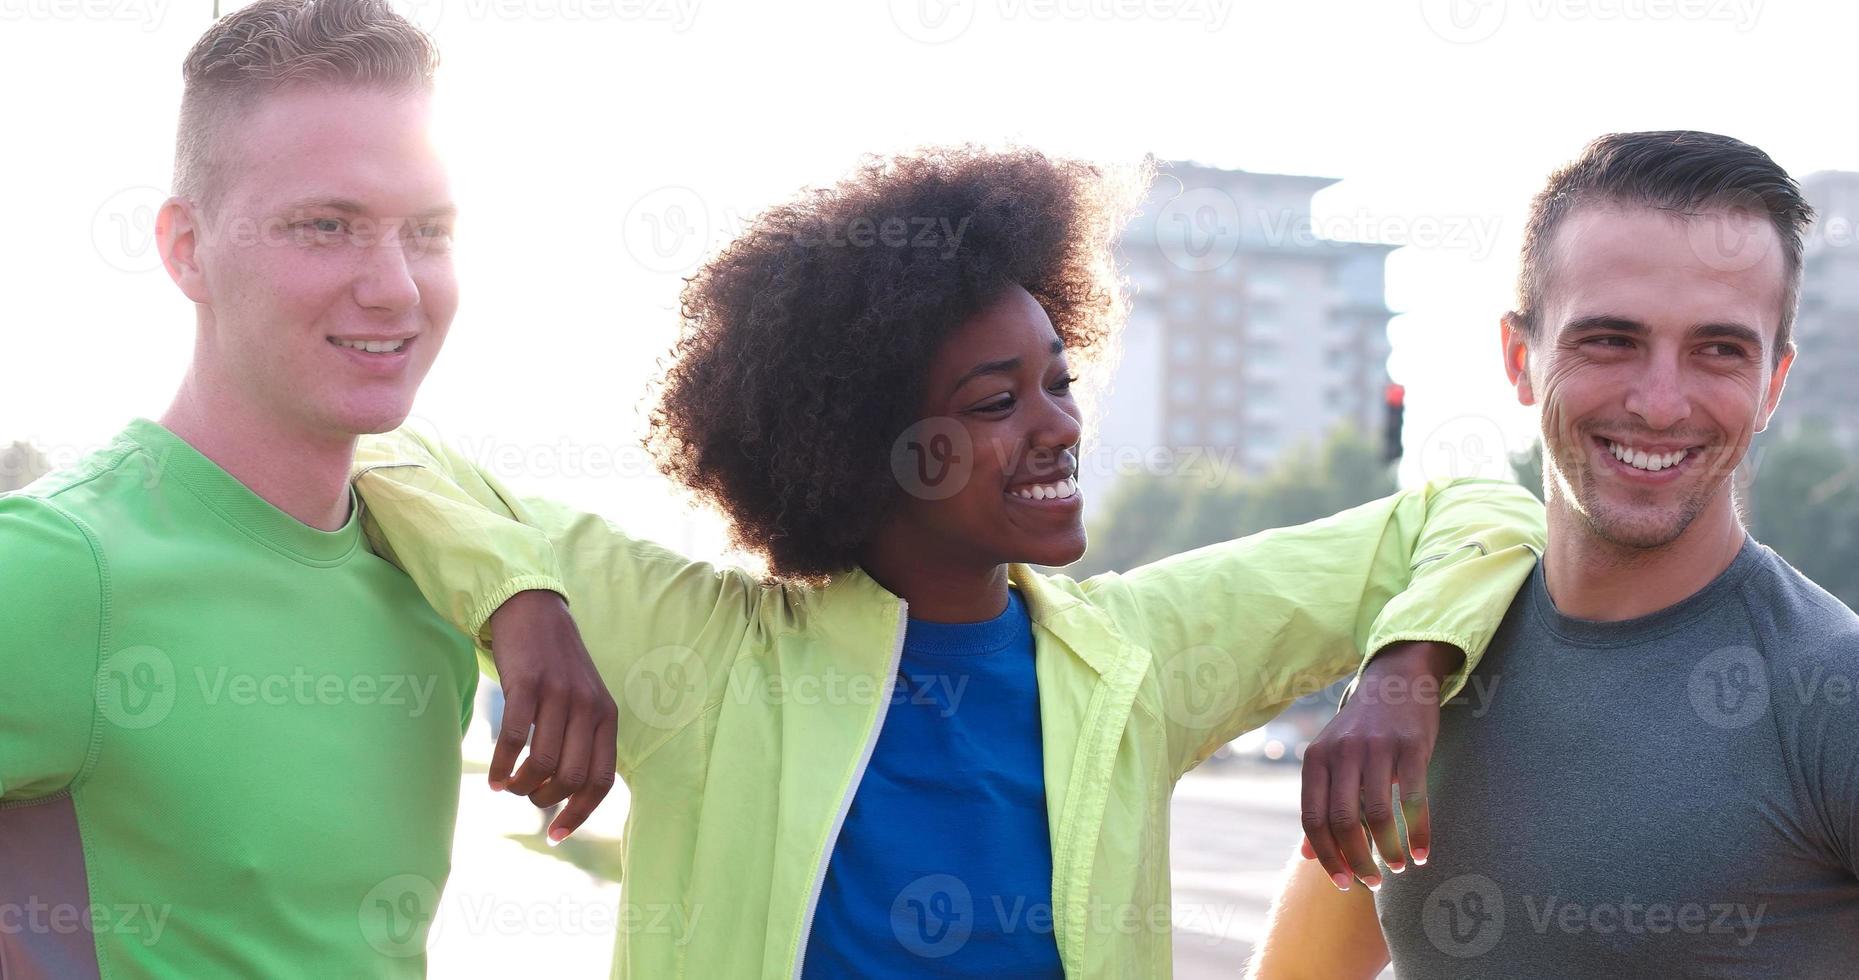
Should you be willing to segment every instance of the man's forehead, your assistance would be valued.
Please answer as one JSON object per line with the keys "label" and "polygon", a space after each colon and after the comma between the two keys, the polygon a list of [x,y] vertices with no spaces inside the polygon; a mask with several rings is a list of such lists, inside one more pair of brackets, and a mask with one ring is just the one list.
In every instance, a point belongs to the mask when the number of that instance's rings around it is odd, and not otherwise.
{"label": "man's forehead", "polygon": [[1692,216],[1651,207],[1606,203],[1580,206],[1565,217],[1549,247],[1548,301],[1565,309],[1599,297],[1614,302],[1639,302],[1672,310],[1732,306],[1757,310],[1762,321],[1774,322],[1786,284],[1786,261],[1778,232],[1764,216],[1724,208],[1707,209]]}
{"label": "man's forehead", "polygon": [[267,208],[301,209],[318,206],[340,211],[442,212],[451,207],[449,177],[431,136],[430,109],[424,94],[324,88],[291,89],[265,96],[230,133],[223,155],[230,184],[243,185],[245,193]]}

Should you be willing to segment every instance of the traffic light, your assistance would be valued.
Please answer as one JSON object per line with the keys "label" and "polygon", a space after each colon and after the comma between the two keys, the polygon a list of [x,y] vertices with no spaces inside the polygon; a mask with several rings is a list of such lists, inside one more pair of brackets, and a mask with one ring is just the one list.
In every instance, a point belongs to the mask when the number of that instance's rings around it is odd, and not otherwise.
{"label": "traffic light", "polygon": [[1385,388],[1384,399],[1384,420],[1383,443],[1384,459],[1389,462],[1397,461],[1403,456],[1402,435],[1404,415],[1404,386],[1390,382]]}

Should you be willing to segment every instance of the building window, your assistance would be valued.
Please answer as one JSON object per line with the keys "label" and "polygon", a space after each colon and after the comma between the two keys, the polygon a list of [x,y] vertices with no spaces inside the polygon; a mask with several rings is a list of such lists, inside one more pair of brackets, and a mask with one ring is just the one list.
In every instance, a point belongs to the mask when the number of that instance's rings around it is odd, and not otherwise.
{"label": "building window", "polygon": [[1250,331],[1254,336],[1270,337],[1279,335],[1283,329],[1283,323],[1277,303],[1255,303],[1250,311],[1249,324]]}
{"label": "building window", "polygon": [[1248,292],[1255,302],[1274,302],[1284,297],[1286,290],[1283,278],[1274,272],[1254,270],[1248,278]]}
{"label": "building window", "polygon": [[1230,366],[1238,363],[1240,345],[1238,337],[1230,335],[1219,335],[1212,339],[1212,359],[1214,364],[1224,366]]}
{"label": "building window", "polygon": [[1200,358],[1200,344],[1196,335],[1177,332],[1171,339],[1170,343],[1171,355],[1175,360],[1191,362],[1196,361]]}

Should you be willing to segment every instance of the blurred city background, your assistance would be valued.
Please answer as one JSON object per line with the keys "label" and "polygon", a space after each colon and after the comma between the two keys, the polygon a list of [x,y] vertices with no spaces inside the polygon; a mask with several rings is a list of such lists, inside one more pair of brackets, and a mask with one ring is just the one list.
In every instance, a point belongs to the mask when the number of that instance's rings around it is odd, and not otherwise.
{"label": "blurred city background", "polygon": [[[1237,5],[1229,0],[927,0],[794,4],[682,0],[427,0],[407,8],[445,50],[446,133],[463,213],[458,258],[465,303],[414,419],[523,490],[560,497],[701,558],[726,558],[716,517],[690,508],[637,449],[644,388],[673,337],[680,280],[768,204],[844,173],[860,155],[948,141],[1019,142],[1117,165],[1155,155],[1163,171],[1121,250],[1137,295],[1115,375],[1092,379],[1090,447],[1082,467],[1091,549],[1072,575],[1119,569],[1258,529],[1309,520],[1434,476],[1512,477],[1541,492],[1532,414],[1516,405],[1499,368],[1496,319],[1508,306],[1522,211],[1544,176],[1601,131],[1693,127],[1754,141],[1796,173],[1821,216],[1809,243],[1796,339],[1802,351],[1778,416],[1737,478],[1753,533],[1852,606],[1859,594],[1859,136],[1827,94],[1846,90],[1859,13],[1813,3],[1530,0]],[[39,96],[5,101],[14,234],[0,238],[10,292],[0,364],[0,491],[101,446],[132,415],[160,415],[186,361],[192,317],[155,262],[151,221],[167,184],[181,55],[213,15],[211,0],[0,0],[0,85]],[[623,787],[574,841],[547,849],[533,808],[483,788],[490,743],[481,712],[470,737],[453,877],[433,940],[434,977],[529,973],[541,962],[565,976],[604,976],[616,926]],[[1297,838],[1297,758],[1334,703],[1326,692],[1236,742],[1182,781],[1173,814],[1178,976],[1235,976]]]}

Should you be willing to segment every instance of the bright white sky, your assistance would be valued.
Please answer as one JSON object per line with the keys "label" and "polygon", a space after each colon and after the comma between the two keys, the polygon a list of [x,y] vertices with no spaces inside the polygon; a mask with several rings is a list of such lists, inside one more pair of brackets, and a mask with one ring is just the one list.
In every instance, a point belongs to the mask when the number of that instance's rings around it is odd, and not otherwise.
{"label": "bright white sky", "polygon": [[[1793,0],[1389,0],[1345,4],[1199,0],[428,0],[414,14],[435,31],[444,53],[450,157],[463,214],[458,254],[465,304],[418,408],[432,429],[480,451],[488,438],[520,457],[500,470],[520,486],[597,508],[647,532],[677,512],[634,449],[643,386],[672,338],[678,277],[759,208],[839,175],[861,154],[931,142],[1016,140],[1056,152],[1124,163],[1148,153],[1224,166],[1344,178],[1316,200],[1319,230],[1404,244],[1387,263],[1394,377],[1409,386],[1408,481],[1429,452],[1479,439],[1526,445],[1533,423],[1506,390],[1496,356],[1495,319],[1508,303],[1522,209],[1546,173],[1604,130],[1701,127],[1757,143],[1799,176],[1821,169],[1859,169],[1859,127],[1850,125],[1859,23],[1853,5]],[[0,237],[6,280],[0,442],[29,437],[63,463],[139,414],[158,415],[183,370],[192,312],[156,265],[145,228],[169,180],[180,58],[209,21],[210,0],[0,0],[0,118],[11,232]],[[696,231],[681,240],[652,241],[653,221]],[[588,455],[588,446],[631,454],[620,461]]]}

